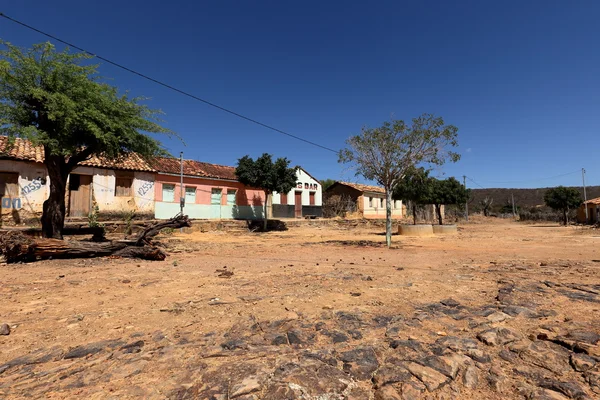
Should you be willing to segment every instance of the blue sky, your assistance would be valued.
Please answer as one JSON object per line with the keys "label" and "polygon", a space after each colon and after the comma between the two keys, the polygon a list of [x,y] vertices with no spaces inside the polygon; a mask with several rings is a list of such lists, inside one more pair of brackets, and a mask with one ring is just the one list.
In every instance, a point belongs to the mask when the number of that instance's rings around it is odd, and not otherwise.
{"label": "blue sky", "polygon": [[[151,0],[86,2],[78,1],[5,1],[0,10],[10,16],[136,70],[218,104],[327,147],[340,149],[348,136],[358,133],[362,126],[376,127],[391,117],[407,120],[428,111],[459,127],[461,162],[443,167],[438,173],[456,177],[466,175],[483,187],[532,187],[581,184],[580,168],[587,168],[586,184],[600,185],[598,130],[600,123],[600,1],[526,1],[456,1],[384,2],[262,1],[162,2]],[[233,166],[242,155],[258,156],[264,152],[287,157],[321,179],[362,180],[338,162],[336,155],[239,119],[106,64],[99,69],[116,87],[152,98],[148,105],[165,111],[165,125],[184,138],[186,146],[175,140],[163,140],[173,155],[183,150],[185,157]],[[26,47],[48,39],[4,19],[0,19],[0,38]]]}

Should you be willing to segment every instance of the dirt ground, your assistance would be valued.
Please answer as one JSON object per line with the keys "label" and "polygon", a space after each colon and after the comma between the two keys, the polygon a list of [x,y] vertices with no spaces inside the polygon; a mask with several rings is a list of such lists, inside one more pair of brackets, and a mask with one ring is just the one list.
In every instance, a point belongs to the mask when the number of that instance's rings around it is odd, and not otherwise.
{"label": "dirt ground", "polygon": [[12,327],[9,335],[0,336],[0,398],[103,399],[141,398],[156,399],[506,399],[600,399],[600,232],[586,229],[490,220],[460,225],[458,235],[416,238],[394,235],[392,249],[385,248],[381,228],[345,228],[333,226],[302,226],[283,232],[255,233],[208,232],[176,233],[159,238],[170,255],[164,263],[120,259],[56,260],[14,265],[0,264],[0,322]]}

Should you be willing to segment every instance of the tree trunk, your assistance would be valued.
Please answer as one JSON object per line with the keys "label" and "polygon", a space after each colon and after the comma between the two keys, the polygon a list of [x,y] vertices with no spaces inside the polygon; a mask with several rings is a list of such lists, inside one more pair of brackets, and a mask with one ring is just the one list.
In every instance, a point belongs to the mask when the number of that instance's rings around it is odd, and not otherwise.
{"label": "tree trunk", "polygon": [[565,208],[563,210],[563,221],[565,226],[569,225],[568,224],[568,210],[569,209]]}
{"label": "tree trunk", "polygon": [[417,223],[417,205],[416,201],[412,201],[413,209],[413,217],[414,223],[412,224],[416,225]]}
{"label": "tree trunk", "polygon": [[385,187],[386,201],[386,243],[388,248],[391,247],[392,231],[392,210],[391,206],[392,202],[392,192],[391,188]]}
{"label": "tree trunk", "polygon": [[43,212],[41,220],[42,226],[42,235],[46,238],[63,239],[62,233],[64,224],[66,209],[65,205],[66,183],[69,172],[63,156],[51,155],[48,149],[45,152],[45,164],[47,168],[50,181],[50,190],[49,197],[43,202]]}
{"label": "tree trunk", "polygon": [[435,206],[436,212],[438,219],[439,225],[443,225],[443,220],[441,212],[441,205],[436,204]]}
{"label": "tree trunk", "polygon": [[267,231],[268,223],[268,213],[269,203],[270,193],[266,191],[265,192],[265,199],[264,210],[263,227],[263,231],[265,232]]}

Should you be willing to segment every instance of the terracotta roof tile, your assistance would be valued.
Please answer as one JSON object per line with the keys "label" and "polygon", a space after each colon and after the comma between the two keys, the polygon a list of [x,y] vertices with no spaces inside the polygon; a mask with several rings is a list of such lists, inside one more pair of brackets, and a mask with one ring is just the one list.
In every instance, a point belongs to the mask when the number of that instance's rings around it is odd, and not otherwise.
{"label": "terracotta roof tile", "polygon": [[81,166],[95,167],[126,170],[143,171],[154,172],[155,170],[141,156],[136,153],[128,153],[112,159],[102,156],[93,156],[87,160],[80,163]]}
{"label": "terracotta roof tile", "polygon": [[13,145],[9,147],[9,138],[6,136],[0,136],[0,158],[4,158],[37,162],[43,163],[44,157],[44,151],[42,146],[35,146],[28,140],[15,137]]}
{"label": "terracotta roof tile", "polygon": [[600,205],[600,197],[596,198],[590,199],[584,202],[585,204],[589,204]]}
{"label": "terracotta roof tile", "polygon": [[384,188],[376,186],[355,183],[343,182],[338,181],[337,183],[343,185],[345,185],[360,191],[364,192],[386,193],[385,192]]}
{"label": "terracotta roof tile", "polygon": [[[232,180],[237,180],[235,173],[235,167],[212,164],[193,160],[184,160],[183,165],[183,175]],[[158,172],[174,174],[180,174],[180,160],[177,158],[158,157],[149,161],[153,168]]]}

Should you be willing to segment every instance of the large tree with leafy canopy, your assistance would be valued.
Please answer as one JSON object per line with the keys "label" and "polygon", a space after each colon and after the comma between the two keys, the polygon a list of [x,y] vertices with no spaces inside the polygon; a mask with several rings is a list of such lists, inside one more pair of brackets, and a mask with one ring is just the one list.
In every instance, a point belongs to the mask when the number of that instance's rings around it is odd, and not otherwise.
{"label": "large tree with leafy canopy", "polygon": [[417,206],[425,203],[429,197],[429,193],[431,189],[430,183],[433,178],[429,177],[429,171],[422,167],[418,168],[412,168],[409,169],[404,177],[399,182],[394,189],[392,197],[396,200],[410,201],[413,209],[413,222],[416,226],[417,220]]}
{"label": "large tree with leafy canopy", "polygon": [[65,215],[65,196],[67,177],[77,165],[94,155],[114,159],[128,152],[136,152],[144,156],[166,154],[159,142],[144,133],[171,133],[160,125],[156,115],[160,113],[140,103],[144,98],[131,98],[126,94],[120,94],[116,88],[105,83],[97,74],[97,66],[89,63],[90,56],[83,53],[73,53],[68,50],[57,51],[51,43],[36,44],[30,49],[23,49],[5,42],[0,43],[4,47],[0,52],[0,131],[11,138],[19,137],[30,140],[34,145],[43,146],[44,158],[50,181],[50,191],[48,199],[43,203],[42,228],[43,236],[62,239]]}
{"label": "large tree with leafy canopy", "polygon": [[392,212],[391,207],[393,190],[398,183],[410,169],[418,165],[426,164],[443,165],[447,160],[456,161],[460,158],[459,154],[450,150],[458,145],[457,140],[457,134],[458,128],[452,125],[445,125],[443,119],[430,114],[425,114],[413,119],[411,126],[400,120],[385,121],[382,126],[377,128],[363,128],[360,134],[350,137],[346,142],[348,146],[340,152],[339,161],[353,165],[357,175],[361,175],[368,180],[375,181],[384,188],[386,196],[386,246],[391,247],[392,225]]}
{"label": "large tree with leafy canopy", "polygon": [[429,183],[430,186],[426,202],[430,204],[434,204],[439,224],[443,225],[443,218],[441,212],[441,205],[454,205],[466,203],[470,196],[470,190],[465,188],[465,186],[453,177],[449,178],[444,180],[432,179]]}
{"label": "large tree with leafy canopy", "polygon": [[296,172],[299,167],[289,168],[290,161],[286,158],[278,158],[274,163],[270,154],[266,153],[254,160],[249,155],[239,158],[235,173],[241,183],[255,188],[259,188],[263,190],[265,194],[265,200],[263,217],[264,223],[264,231],[267,231],[268,211],[268,207],[270,203],[270,198],[273,192],[283,193],[287,193],[295,187],[297,182],[297,177]]}
{"label": "large tree with leafy canopy", "polygon": [[561,186],[547,190],[544,196],[544,200],[545,204],[555,210],[563,212],[563,222],[565,226],[568,225],[568,214],[570,209],[574,209],[580,206],[583,201],[580,193],[577,189]]}

